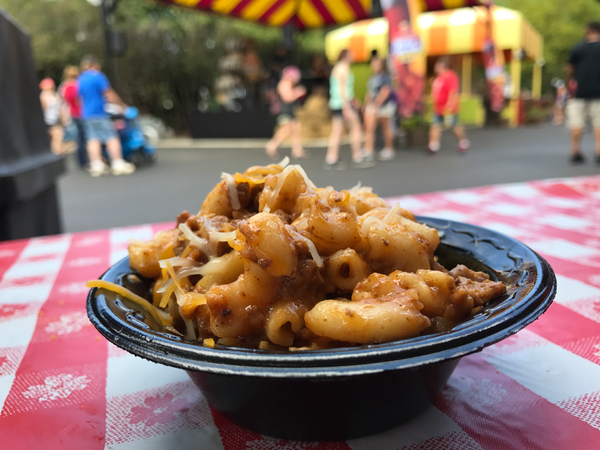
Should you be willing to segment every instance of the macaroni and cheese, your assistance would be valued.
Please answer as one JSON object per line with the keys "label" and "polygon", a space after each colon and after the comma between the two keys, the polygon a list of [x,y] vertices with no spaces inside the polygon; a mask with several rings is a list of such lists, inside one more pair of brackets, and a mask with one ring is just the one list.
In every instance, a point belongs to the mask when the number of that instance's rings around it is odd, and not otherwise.
{"label": "macaroni and cheese", "polygon": [[[505,285],[490,280],[488,275],[459,266],[449,271],[437,263],[434,253],[439,243],[438,231],[416,221],[413,214],[397,205],[391,207],[368,188],[357,187],[339,192],[330,187],[317,189],[300,166],[283,164],[250,168],[243,173],[223,174],[222,179],[208,195],[197,216],[186,212],[179,215],[175,229],[158,233],[151,242],[132,242],[129,247],[130,267],[152,281],[152,291],[142,298],[120,287],[120,294],[147,308],[158,323],[190,339],[201,340],[208,346],[220,345],[270,349],[302,350],[387,342],[450,329],[491,299],[505,293]],[[108,282],[101,286],[112,289]]]}

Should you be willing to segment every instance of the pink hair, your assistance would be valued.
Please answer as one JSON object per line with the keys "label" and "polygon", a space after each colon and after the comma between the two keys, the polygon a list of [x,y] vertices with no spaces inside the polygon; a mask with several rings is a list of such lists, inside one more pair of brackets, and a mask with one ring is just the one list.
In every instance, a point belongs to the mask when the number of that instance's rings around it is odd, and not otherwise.
{"label": "pink hair", "polygon": [[296,66],[291,65],[285,67],[282,72],[282,78],[289,78],[300,79],[301,77],[301,73],[298,67]]}
{"label": "pink hair", "polygon": [[40,89],[50,89],[55,87],[55,85],[54,81],[50,78],[46,78],[42,80],[39,85]]}

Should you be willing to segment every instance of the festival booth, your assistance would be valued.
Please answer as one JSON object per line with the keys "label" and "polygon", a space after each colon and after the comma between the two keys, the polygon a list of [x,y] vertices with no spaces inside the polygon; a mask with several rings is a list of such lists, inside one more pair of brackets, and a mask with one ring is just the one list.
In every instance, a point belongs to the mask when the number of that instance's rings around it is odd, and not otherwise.
{"label": "festival booth", "polygon": [[[484,6],[422,13],[418,16],[417,29],[427,60],[427,78],[433,77],[433,63],[438,56],[447,55],[451,57],[451,68],[457,72],[461,81],[461,119],[465,124],[482,125],[485,119],[484,100],[486,89],[482,55],[488,22],[488,11]],[[493,6],[491,11],[492,23],[492,39],[504,62],[510,65],[505,90],[507,105],[503,114],[513,127],[520,123],[521,74],[523,61],[533,61],[532,97],[539,100],[541,93],[541,72],[543,64],[543,38],[520,12],[501,7]],[[368,62],[373,50],[382,56],[387,56],[389,51],[388,21],[385,17],[360,21],[327,33],[325,43],[326,55],[331,62],[335,61],[343,48],[351,49],[355,58],[353,69],[356,77],[356,95],[362,98],[370,72]]]}
{"label": "festival booth", "polygon": [[[271,136],[276,123],[272,98],[276,97],[273,86],[267,87],[267,91],[272,90],[271,95],[267,95],[271,100],[260,97],[260,92],[264,90],[266,82],[263,78],[260,82],[248,79],[247,48],[236,44],[234,38],[227,42],[228,52],[219,63],[220,74],[211,90],[215,93],[214,97],[221,110],[211,111],[199,107],[189,115],[190,130],[193,138],[218,138],[225,137],[248,138],[262,138]],[[227,0],[223,1],[201,0],[158,0],[163,3],[171,4],[284,29],[282,45],[289,51],[293,46],[293,33],[303,30],[350,23],[371,17],[372,0],[339,0],[322,2],[322,0]],[[328,133],[327,128],[320,128],[321,123],[327,125],[329,121],[328,112],[318,107],[324,99],[312,98],[311,104],[317,103],[317,112],[309,108],[300,113],[311,123],[303,129],[309,131],[316,126],[318,135]],[[281,60],[281,64],[291,62],[287,56]],[[201,106],[207,103],[204,97],[197,103]],[[311,133],[305,137],[315,137]],[[210,89],[205,89],[207,95]]]}

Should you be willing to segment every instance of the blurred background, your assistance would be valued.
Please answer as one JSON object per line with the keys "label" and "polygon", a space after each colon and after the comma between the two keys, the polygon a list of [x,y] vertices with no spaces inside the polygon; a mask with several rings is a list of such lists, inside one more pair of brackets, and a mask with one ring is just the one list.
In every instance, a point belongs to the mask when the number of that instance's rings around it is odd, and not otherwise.
{"label": "blurred background", "polygon": [[[171,5],[145,0],[120,0],[111,21],[112,29],[121,33],[115,36],[114,76],[108,76],[125,101],[138,107],[143,114],[149,114],[159,119],[177,135],[190,135],[188,117],[194,110],[219,110],[226,101],[218,96],[235,82],[244,87],[244,81],[224,76],[238,70],[236,57],[226,56],[243,52],[250,41],[267,72],[277,52],[290,52],[288,62],[293,62],[306,72],[310,69],[314,55],[325,55],[325,35],[331,28],[309,30],[293,34],[292,50],[284,49],[284,30]],[[101,19],[100,0],[0,0],[0,6],[16,19],[30,35],[36,66],[40,79],[47,77],[60,81],[65,66],[78,63],[84,55],[91,53],[100,57],[106,69],[104,26]],[[521,12],[543,39],[543,55],[544,61],[542,91],[547,97],[547,103],[551,103],[556,91],[550,81],[564,78],[564,69],[569,50],[583,38],[582,28],[591,18],[600,17],[600,3],[595,0],[572,0],[568,3],[558,0],[496,0],[494,4]],[[522,90],[531,91],[534,61],[523,60]],[[539,120],[546,111],[535,111],[530,114],[530,121]]]}
{"label": "blurred background", "polygon": [[[292,1],[250,0],[0,0],[0,6],[29,39],[32,56],[31,95],[39,96],[36,84],[44,78],[60,88],[65,67],[79,65],[85,55],[96,55],[112,87],[126,105],[135,107],[135,122],[148,146],[148,161],[125,157],[139,169],[130,177],[89,177],[89,168],[75,158],[76,139],[65,124],[65,149],[55,155],[61,163],[42,177],[33,168],[26,184],[40,187],[30,195],[4,188],[5,200],[0,194],[0,222],[48,187],[56,191],[52,201],[37,199],[38,206],[56,203],[56,227],[31,231],[30,235],[77,231],[171,220],[183,209],[195,210],[223,171],[234,172],[252,165],[271,163],[264,150],[274,132],[281,128],[281,97],[278,87],[284,66],[293,65],[300,69],[299,84],[306,90],[295,106],[303,144],[311,158],[301,162],[318,185],[346,188],[360,182],[387,196],[553,177],[597,174],[599,165],[569,164],[569,132],[564,128],[565,68],[572,48],[584,40],[587,22],[600,19],[600,0],[496,0],[492,3],[478,0],[443,1],[431,0],[313,0],[301,3],[297,16],[291,14]],[[323,163],[332,126],[329,96],[331,70],[345,47],[353,53],[352,71],[357,105],[366,99],[373,55],[388,61],[399,107],[392,121],[395,157],[366,170],[330,171]],[[458,77],[458,119],[466,127],[471,146],[467,155],[448,149],[431,158],[431,120],[435,118],[432,88],[439,58],[447,56],[447,66]],[[0,139],[0,168],[7,163],[6,179],[16,179],[16,161],[28,152]],[[26,103],[36,114],[23,113],[23,121],[38,121],[42,149],[37,157],[50,151],[38,104]],[[7,121],[14,107],[0,101],[0,114]],[[582,147],[592,149],[593,135],[584,129]],[[450,133],[443,133],[441,147],[457,146]],[[344,137],[340,159],[348,161],[349,140]],[[376,151],[385,145],[381,128],[375,135]],[[290,139],[285,139],[279,157],[289,155]],[[0,97],[14,90],[10,83],[2,84]],[[26,237],[13,231],[0,239]],[[399,3],[406,11],[395,17]]]}

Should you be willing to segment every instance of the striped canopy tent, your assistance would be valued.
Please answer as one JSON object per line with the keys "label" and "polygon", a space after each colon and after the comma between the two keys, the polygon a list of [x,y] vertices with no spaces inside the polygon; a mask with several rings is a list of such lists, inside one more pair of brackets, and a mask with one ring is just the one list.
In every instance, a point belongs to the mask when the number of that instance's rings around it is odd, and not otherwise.
{"label": "striped canopy tent", "polygon": [[[468,8],[451,11],[420,14],[418,22],[420,34],[427,55],[432,56],[481,52],[486,35],[486,28],[488,20],[488,15],[485,8],[480,7],[476,8]],[[543,41],[540,35],[520,12],[500,7],[493,7],[492,15],[493,19],[492,34],[493,41],[498,48],[504,50],[524,50],[526,57],[532,60],[536,60],[542,56]]]}
{"label": "striped canopy tent", "polygon": [[371,0],[160,0],[164,3],[169,3],[234,17],[275,27],[281,27],[292,24],[296,29],[317,28],[333,25],[350,23],[371,17]]}
{"label": "striped canopy tent", "polygon": [[[444,11],[426,12],[419,15],[418,28],[426,56],[457,55],[461,62],[461,90],[464,98],[471,96],[471,84],[473,69],[473,55],[481,52],[486,35],[488,16],[486,7],[475,7]],[[543,39],[539,33],[520,12],[501,7],[492,6],[492,37],[497,49],[503,50],[510,65],[511,85],[511,106],[508,111],[511,124],[516,125],[518,120],[516,111],[520,93],[522,60],[534,61],[532,91],[533,98],[539,99],[541,94],[543,55]],[[384,17],[354,23],[328,33],[325,39],[326,55],[330,61],[335,61],[341,50],[347,47],[351,50],[357,62],[365,62],[369,60],[372,51],[376,49],[379,55],[387,55],[389,50],[388,23]],[[443,2],[449,4],[450,0]]]}
{"label": "striped canopy tent", "polygon": [[419,0],[420,6],[420,10],[424,12],[432,11],[449,10],[466,7],[483,5],[487,2],[483,0]]}
{"label": "striped canopy tent", "polygon": [[[425,53],[429,56],[475,53],[481,52],[486,35],[487,13],[484,7],[466,8],[449,11],[427,12],[420,15],[418,21],[419,34],[423,43]],[[387,18],[380,18],[357,22],[330,32],[326,36],[326,52],[330,60],[334,61],[342,48],[350,48],[357,62],[368,61],[373,50],[377,50],[380,55],[387,55],[389,47]],[[502,50],[523,50],[526,58],[535,61],[542,57],[543,49],[543,40],[541,36],[520,12],[500,7],[494,7],[492,32],[495,45]]]}
{"label": "striped canopy tent", "polygon": [[[421,14],[419,18],[420,34],[426,54],[430,56],[445,55],[462,55],[462,93],[470,96],[473,64],[472,54],[481,52],[486,38],[486,28],[488,21],[488,14],[485,8],[476,8]],[[543,38],[520,11],[494,6],[492,10],[492,37],[496,48],[504,51],[505,58],[510,64],[510,105],[506,112],[511,125],[515,126],[523,120],[519,115],[519,101],[521,89],[522,60],[533,61],[532,97],[538,100],[541,96],[543,53]]]}

